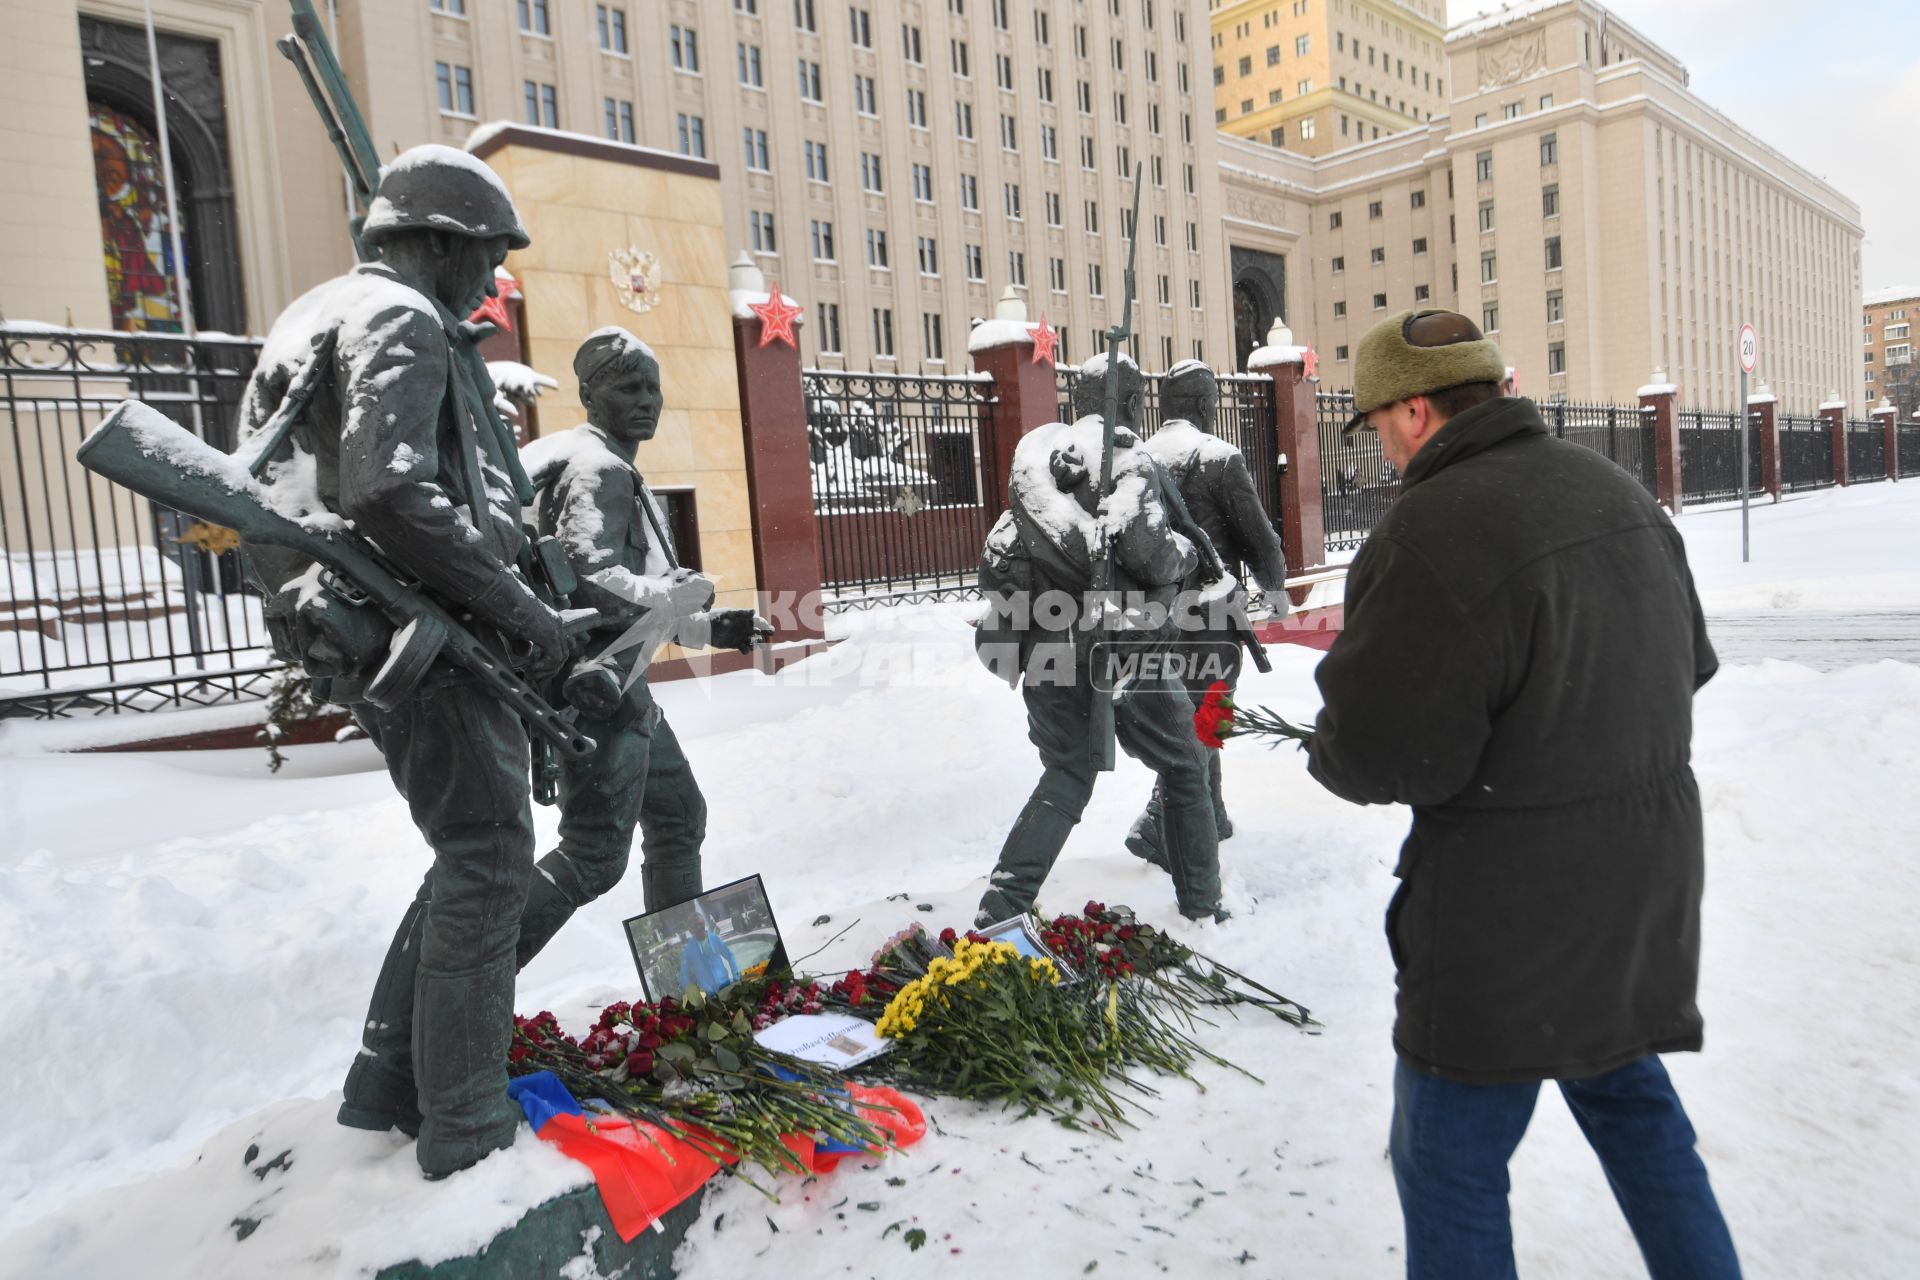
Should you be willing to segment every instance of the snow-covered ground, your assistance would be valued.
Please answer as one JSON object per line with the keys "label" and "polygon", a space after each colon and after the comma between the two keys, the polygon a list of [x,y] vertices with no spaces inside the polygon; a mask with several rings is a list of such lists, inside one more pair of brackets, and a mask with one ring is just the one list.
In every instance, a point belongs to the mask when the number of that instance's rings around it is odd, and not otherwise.
{"label": "snow-covered ground", "polygon": [[[426,865],[425,849],[364,743],[295,748],[287,771],[267,775],[257,754],[49,755],[42,730],[0,729],[0,1025],[7,1027],[11,1107],[0,1146],[0,1276],[325,1276],[469,1249],[583,1173],[531,1138],[443,1185],[421,1183],[403,1142],[333,1127],[330,1111],[391,926]],[[1740,566],[1737,509],[1681,519],[1715,631],[1739,638],[1697,706],[1696,762],[1707,806],[1709,868],[1702,989],[1707,1051],[1670,1059],[1751,1277],[1909,1277],[1920,1273],[1920,964],[1910,923],[1920,892],[1920,653],[1822,640],[1843,619],[1920,617],[1920,486],[1881,484],[1754,510],[1754,564]],[[1103,1275],[1119,1271],[1365,1279],[1399,1274],[1399,1218],[1384,1148],[1390,1105],[1392,972],[1380,926],[1404,813],[1350,808],[1319,791],[1291,752],[1230,745],[1227,794],[1240,833],[1222,849],[1232,922],[1182,928],[1181,935],[1312,1007],[1327,1027],[1314,1038],[1254,1017],[1221,1025],[1212,1043],[1265,1084],[1216,1070],[1165,1085],[1154,1118],[1118,1142],[944,1100],[927,1104],[937,1129],[910,1152],[763,1200],[740,1185],[717,1185],[679,1260],[683,1275]],[[750,672],[660,689],[712,805],[707,880],[763,872],[794,955],[859,922],[813,964],[844,967],[905,920],[963,923],[1037,768],[1017,698],[974,665],[960,606],[845,615],[846,644],[773,678]],[[1607,1278],[1640,1274],[1632,1241],[1559,1098],[1547,1092],[1514,1166],[1514,1209],[1522,1275]],[[1055,909],[1096,897],[1175,921],[1168,883],[1119,847],[1149,777],[1127,759],[1100,787],[1047,892]],[[582,914],[521,978],[519,1005],[577,1023],[636,988],[618,921],[639,908],[637,879]],[[1314,710],[1313,651],[1285,645],[1245,695],[1294,716]],[[301,1151],[292,1170],[261,1180],[242,1160],[247,1146]],[[231,1223],[264,1199],[276,1212],[242,1244]],[[894,1222],[925,1228],[929,1247],[910,1255]]]}

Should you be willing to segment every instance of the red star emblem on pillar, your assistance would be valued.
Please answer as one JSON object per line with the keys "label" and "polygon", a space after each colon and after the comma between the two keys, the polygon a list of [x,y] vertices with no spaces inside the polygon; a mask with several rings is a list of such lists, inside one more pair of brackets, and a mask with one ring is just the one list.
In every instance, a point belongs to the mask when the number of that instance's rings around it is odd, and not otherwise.
{"label": "red star emblem on pillar", "polygon": [[1303,354],[1303,377],[1312,379],[1316,374],[1318,359],[1317,352],[1310,343]]}
{"label": "red star emblem on pillar", "polygon": [[487,322],[495,324],[501,331],[512,332],[512,326],[505,298],[519,289],[517,280],[503,272],[496,272],[495,278],[496,296],[486,298],[470,315],[469,320],[474,323]]}
{"label": "red star emblem on pillar", "polygon": [[1030,362],[1038,363],[1044,360],[1050,365],[1055,364],[1055,350],[1059,335],[1057,330],[1048,324],[1043,312],[1038,325],[1030,331],[1033,341],[1033,350]]}
{"label": "red star emblem on pillar", "polygon": [[762,322],[758,346],[762,348],[778,338],[797,350],[793,327],[795,319],[802,313],[802,309],[785,301],[777,281],[772,284],[767,302],[749,304],[749,309]]}

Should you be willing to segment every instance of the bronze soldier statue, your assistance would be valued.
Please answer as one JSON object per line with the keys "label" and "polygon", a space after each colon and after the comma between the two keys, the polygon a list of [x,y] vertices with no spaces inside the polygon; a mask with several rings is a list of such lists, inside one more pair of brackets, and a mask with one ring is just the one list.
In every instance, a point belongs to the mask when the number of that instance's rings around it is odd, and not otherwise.
{"label": "bronze soldier statue", "polygon": [[578,583],[571,602],[593,607],[599,616],[588,647],[598,657],[577,667],[565,687],[567,703],[581,709],[580,728],[598,743],[592,756],[563,764],[558,780],[559,846],[540,859],[519,933],[518,957],[524,967],[575,911],[613,888],[625,872],[637,823],[643,840],[642,891],[649,912],[696,897],[702,888],[700,851],[705,831],[706,805],[676,736],[650,693],[645,673],[656,649],[668,640],[748,651],[772,635],[772,627],[745,607],[707,612],[715,596],[712,580],[681,566],[660,505],[635,466],[636,447],[654,437],[662,406],[660,367],[651,349],[624,329],[609,326],[590,335],[577,351],[573,365],[588,422],[530,443],[521,455],[537,491],[538,528],[564,547]]}
{"label": "bronze soldier statue", "polygon": [[[1009,482],[1009,508],[991,530],[981,557],[980,584],[991,608],[976,640],[983,663],[1023,691],[1031,740],[1042,755],[1043,774],[1006,840],[978,910],[978,923],[990,923],[1029,910],[1093,791],[1095,769],[1090,751],[1092,699],[1112,697],[1109,686],[1094,687],[1097,660],[1078,621],[1095,602],[1089,598],[1098,501],[1090,468],[1099,468],[1106,356],[1087,363],[1073,389],[1077,423],[1042,427],[1021,439]],[[1154,770],[1166,792],[1161,839],[1182,915],[1221,919],[1217,840],[1206,762],[1192,724],[1193,707],[1181,682],[1156,670],[1125,683],[1113,709],[1119,746]],[[1168,608],[1199,562],[1194,544],[1171,525],[1170,510],[1179,498],[1137,438],[1145,383],[1136,364],[1122,356],[1119,374],[1119,420],[1115,425],[1114,492],[1104,524],[1111,531],[1115,589]],[[1127,638],[1140,647],[1171,642],[1170,622]]]}
{"label": "bronze soldier statue", "polygon": [[[538,681],[560,673],[570,654],[562,618],[531,589],[520,509],[533,495],[506,429],[491,409],[494,391],[464,318],[493,290],[494,269],[529,240],[507,191],[485,164],[450,147],[427,145],[406,151],[384,170],[360,236],[380,257],[306,294],[277,320],[247,393],[240,451],[272,449],[265,478],[278,507],[347,520],[377,545],[391,567],[489,644],[499,660]],[[341,1124],[418,1134],[418,1161],[429,1177],[445,1176],[512,1142],[521,1118],[505,1091],[518,933],[533,866],[528,730],[521,716],[469,671],[437,658],[404,698],[385,710],[365,698],[408,645],[353,589],[286,548],[249,544],[249,568],[268,595],[265,607],[277,654],[304,663],[325,697],[349,705],[379,749],[435,860],[401,921],[372,994],[361,1050],[346,1079]],[[290,438],[268,431],[283,403],[299,407]]]}
{"label": "bronze soldier statue", "polygon": [[[1245,458],[1238,448],[1215,434],[1220,390],[1214,373],[1199,360],[1186,360],[1169,369],[1161,385],[1162,425],[1144,446],[1175,483],[1192,520],[1208,537],[1232,583],[1220,607],[1244,615],[1249,597],[1245,584],[1249,570],[1257,579],[1270,606],[1282,616],[1290,610],[1285,590],[1286,565],[1283,545],[1261,501]],[[1185,663],[1188,693],[1197,703],[1216,679],[1236,688],[1242,665],[1242,645],[1232,631],[1208,627],[1183,633],[1181,649],[1192,657],[1227,658],[1228,668],[1222,673],[1197,660]],[[1155,864],[1164,864],[1159,833],[1165,792],[1158,784],[1126,839],[1129,850]],[[1217,832],[1223,841],[1234,833],[1222,795],[1221,752],[1209,751],[1210,788]],[[1195,617],[1219,617],[1218,609]]]}

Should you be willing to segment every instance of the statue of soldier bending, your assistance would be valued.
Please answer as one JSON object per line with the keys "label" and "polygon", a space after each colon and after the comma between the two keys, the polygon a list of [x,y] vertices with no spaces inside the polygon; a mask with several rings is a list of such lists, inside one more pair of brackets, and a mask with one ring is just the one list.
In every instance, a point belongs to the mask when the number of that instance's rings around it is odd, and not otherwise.
{"label": "statue of soldier bending", "polygon": [[[1120,417],[1114,436],[1114,488],[1103,519],[1097,517],[1105,356],[1085,365],[1074,387],[1075,423],[1044,426],[1021,438],[1009,482],[1009,507],[987,536],[978,577],[990,609],[976,640],[983,663],[1023,691],[1031,740],[1040,753],[1044,773],[1007,837],[978,910],[978,924],[991,923],[1029,910],[1093,791],[1091,699],[1114,696],[1104,681],[1096,688],[1091,632],[1080,623],[1099,602],[1092,596],[1094,543],[1103,527],[1111,533],[1115,591],[1166,611],[1162,624],[1130,633],[1127,642],[1139,648],[1172,643],[1176,597],[1200,562],[1194,543],[1173,526],[1178,493],[1137,439],[1143,399],[1143,376],[1130,359],[1120,358]],[[1125,682],[1115,703],[1114,726],[1119,746],[1154,771],[1165,796],[1161,840],[1182,915],[1221,919],[1218,844],[1206,759],[1193,727],[1193,706],[1181,682],[1155,664]]]}
{"label": "statue of soldier bending", "polygon": [[700,850],[705,835],[706,805],[685,755],[649,688],[646,669],[656,650],[668,640],[748,651],[773,633],[749,608],[708,611],[715,594],[713,581],[681,565],[660,504],[635,466],[636,446],[654,438],[663,404],[659,364],[650,348],[626,330],[608,326],[588,336],[572,362],[587,423],[530,442],[521,455],[536,489],[539,532],[558,538],[578,581],[571,601],[597,612],[587,651],[597,656],[577,667],[566,685],[566,700],[581,711],[579,727],[598,744],[591,757],[564,763],[558,782],[559,846],[540,859],[520,929],[518,956],[523,967],[578,909],[612,889],[625,873],[637,824],[643,841],[642,888],[646,910],[653,911],[696,897],[702,889]]}
{"label": "statue of soldier bending", "polygon": [[[495,267],[529,241],[508,193],[487,165],[451,147],[428,145],[406,151],[384,170],[362,234],[380,257],[303,295],[275,324],[247,392],[241,450],[254,446],[294,387],[307,398],[265,478],[278,506],[344,518],[378,546],[393,568],[536,682],[559,674],[569,654],[561,618],[530,587],[520,509],[533,495],[507,430],[490,408],[494,391],[464,319],[492,292]],[[432,867],[400,923],[373,991],[359,1054],[346,1077],[340,1123],[416,1133],[418,1164],[432,1178],[464,1168],[513,1141],[521,1116],[505,1092],[518,935],[533,865],[528,731],[521,718],[466,670],[437,658],[405,698],[385,710],[365,700],[369,684],[409,638],[311,563],[273,546],[249,545],[249,568],[267,594],[265,610],[278,654],[304,663],[323,696],[348,705],[378,747],[433,856]]]}
{"label": "statue of soldier bending", "polygon": [[[1161,385],[1162,426],[1143,445],[1172,479],[1192,520],[1204,531],[1221,561],[1227,589],[1218,606],[1194,616],[1208,620],[1244,614],[1249,597],[1245,584],[1249,570],[1256,576],[1270,606],[1281,616],[1290,610],[1285,591],[1286,564],[1283,544],[1263,505],[1242,451],[1215,433],[1220,388],[1213,372],[1199,360],[1186,360],[1169,369]],[[1227,661],[1226,671],[1216,671],[1198,660],[1183,663],[1188,693],[1197,704],[1214,681],[1225,681],[1230,691],[1237,687],[1243,656],[1241,640],[1233,631],[1210,625],[1182,633],[1180,648],[1196,659],[1203,655]],[[1158,784],[1126,839],[1128,850],[1156,864],[1165,862],[1159,838],[1165,791]],[[1210,789],[1218,837],[1226,840],[1234,831],[1224,803],[1221,778],[1222,752],[1209,751]]]}

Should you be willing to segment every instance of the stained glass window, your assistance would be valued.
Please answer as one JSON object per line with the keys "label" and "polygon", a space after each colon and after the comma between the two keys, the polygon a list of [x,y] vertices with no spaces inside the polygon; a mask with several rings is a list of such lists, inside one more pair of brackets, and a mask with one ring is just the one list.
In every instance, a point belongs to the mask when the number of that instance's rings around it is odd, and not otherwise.
{"label": "stained glass window", "polygon": [[91,136],[99,204],[103,252],[113,324],[118,330],[180,332],[183,327],[173,278],[174,264],[160,154],[155,135],[137,119],[98,102],[90,104]]}

